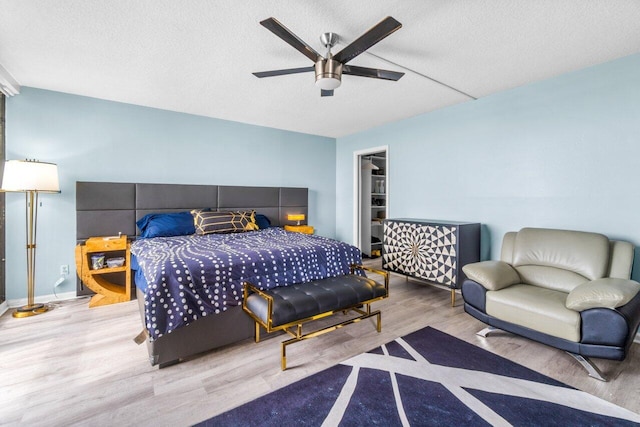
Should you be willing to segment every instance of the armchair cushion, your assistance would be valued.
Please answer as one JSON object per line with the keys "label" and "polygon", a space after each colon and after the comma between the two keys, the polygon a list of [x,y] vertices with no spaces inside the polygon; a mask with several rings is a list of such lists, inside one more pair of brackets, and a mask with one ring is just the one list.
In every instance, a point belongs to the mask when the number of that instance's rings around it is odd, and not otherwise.
{"label": "armchair cushion", "polygon": [[486,296],[486,313],[495,318],[552,336],[564,339],[573,342],[580,342],[581,318],[579,312],[566,308],[565,303],[567,294],[563,292],[526,284],[517,284],[498,291],[487,291]]}
{"label": "armchair cushion", "polygon": [[568,295],[565,304],[567,308],[577,311],[581,311],[593,308],[609,308],[613,309],[627,304],[640,290],[640,283],[632,280],[613,278],[603,278],[583,283],[573,289]]}
{"label": "armchair cushion", "polygon": [[462,267],[465,274],[468,278],[480,284],[488,290],[499,290],[515,284],[520,283],[520,277],[516,270],[508,263],[501,261],[483,261],[483,262],[467,264]]}

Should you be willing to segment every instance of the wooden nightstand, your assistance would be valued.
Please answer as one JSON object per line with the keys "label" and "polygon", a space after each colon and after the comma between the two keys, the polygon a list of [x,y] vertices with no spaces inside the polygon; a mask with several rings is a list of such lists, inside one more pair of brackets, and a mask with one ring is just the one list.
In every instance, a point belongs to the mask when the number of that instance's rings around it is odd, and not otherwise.
{"label": "wooden nightstand", "polygon": [[286,231],[297,232],[305,234],[314,234],[314,228],[313,226],[305,225],[285,225],[284,228]]}
{"label": "wooden nightstand", "polygon": [[[77,245],[75,253],[77,273],[84,284],[96,293],[90,300],[89,307],[93,307],[127,301],[131,300],[130,244],[126,236],[112,237],[94,237],[87,239],[84,244]],[[104,252],[104,267],[96,269],[92,268],[92,255]],[[124,264],[120,266],[107,267],[107,260],[117,257],[124,257]],[[109,280],[117,277],[106,275],[119,274],[123,277],[124,285],[118,284]]]}

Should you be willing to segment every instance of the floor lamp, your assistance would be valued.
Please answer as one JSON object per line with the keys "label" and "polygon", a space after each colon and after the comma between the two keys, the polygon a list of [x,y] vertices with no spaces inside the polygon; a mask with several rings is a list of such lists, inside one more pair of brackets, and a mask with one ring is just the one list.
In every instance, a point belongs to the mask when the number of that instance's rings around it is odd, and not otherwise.
{"label": "floor lamp", "polygon": [[60,193],[57,165],[33,160],[10,160],[5,162],[1,191],[9,192],[24,192],[26,197],[26,228],[27,270],[27,282],[28,292],[27,305],[18,308],[13,312],[13,317],[27,317],[43,313],[50,309],[46,304],[38,304],[34,303],[35,285],[36,234],[38,198],[39,193]]}

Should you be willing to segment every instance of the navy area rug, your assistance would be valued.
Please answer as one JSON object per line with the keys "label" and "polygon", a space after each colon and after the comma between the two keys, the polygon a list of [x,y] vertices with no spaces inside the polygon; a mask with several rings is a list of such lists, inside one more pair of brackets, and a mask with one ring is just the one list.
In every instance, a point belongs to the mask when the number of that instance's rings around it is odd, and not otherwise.
{"label": "navy area rug", "polygon": [[462,425],[531,426],[611,426],[640,425],[640,415],[578,390],[489,352],[432,328],[427,327],[299,381],[203,422],[198,426],[408,426],[458,426]]}

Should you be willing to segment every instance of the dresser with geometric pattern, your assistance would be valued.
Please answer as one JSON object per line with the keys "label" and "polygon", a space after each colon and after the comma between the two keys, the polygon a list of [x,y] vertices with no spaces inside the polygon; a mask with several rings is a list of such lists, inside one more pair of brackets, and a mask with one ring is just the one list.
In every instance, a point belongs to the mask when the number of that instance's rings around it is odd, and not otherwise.
{"label": "dresser with geometric pattern", "polygon": [[465,278],[462,268],[466,264],[480,261],[480,223],[474,223],[406,218],[386,219],[383,224],[382,268],[388,271],[420,279],[428,282],[448,286],[451,290],[451,303],[455,304],[455,294],[454,290],[460,287]]}

